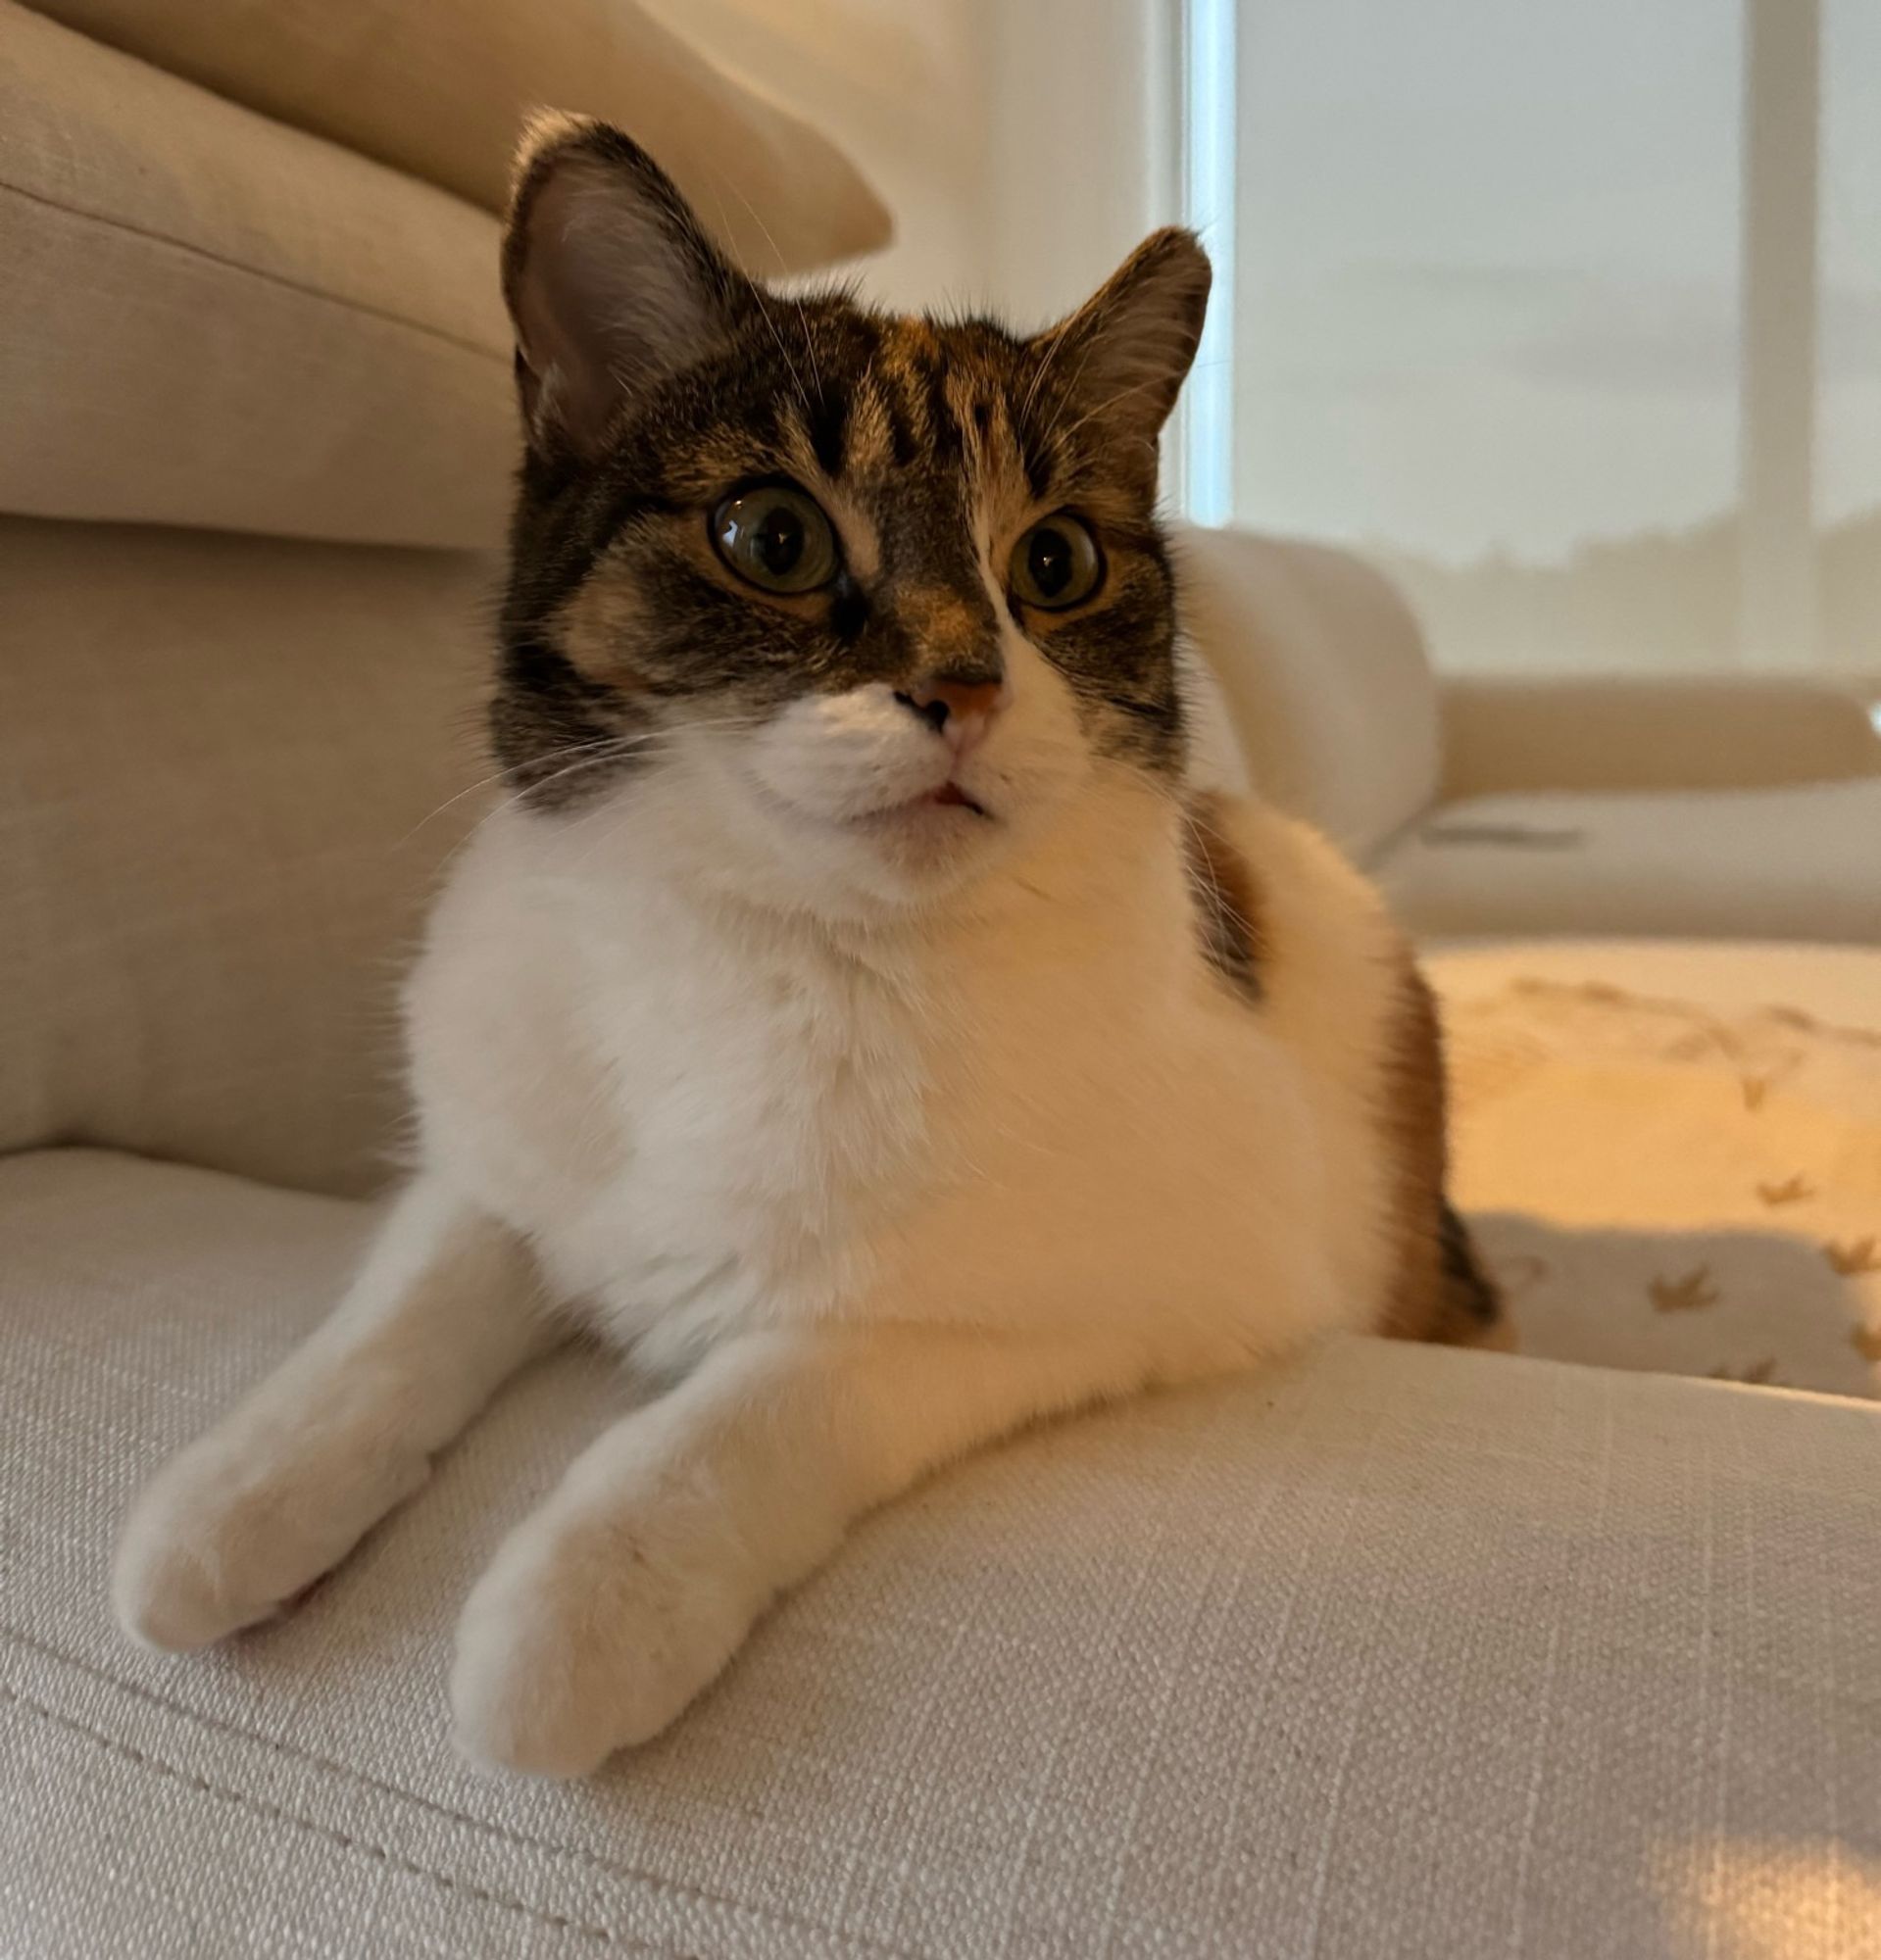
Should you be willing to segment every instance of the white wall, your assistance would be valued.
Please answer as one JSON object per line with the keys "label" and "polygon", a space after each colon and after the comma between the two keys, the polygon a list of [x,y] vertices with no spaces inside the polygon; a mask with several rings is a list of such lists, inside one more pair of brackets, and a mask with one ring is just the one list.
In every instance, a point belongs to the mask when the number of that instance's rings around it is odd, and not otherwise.
{"label": "white wall", "polygon": [[839,142],[895,213],[897,242],[856,270],[869,294],[899,308],[985,298],[989,266],[982,228],[990,97],[985,81],[986,0],[952,0],[919,5],[897,0],[648,0],[649,10],[744,82],[775,98]]}
{"label": "white wall", "polygon": [[1173,172],[1163,170],[1172,39],[1172,0],[648,0],[650,10],[722,66],[811,120],[849,151],[896,214],[897,243],[858,270],[866,291],[897,307],[961,306],[995,312],[1022,328],[1042,324],[1079,303],[1150,227],[1174,216]]}
{"label": "white wall", "polygon": [[1015,323],[1036,325],[1068,311],[1090,294],[1149,230],[1180,218],[1174,127],[1176,32],[1172,0],[987,0],[984,30],[989,93],[989,166],[985,227],[993,285]]}

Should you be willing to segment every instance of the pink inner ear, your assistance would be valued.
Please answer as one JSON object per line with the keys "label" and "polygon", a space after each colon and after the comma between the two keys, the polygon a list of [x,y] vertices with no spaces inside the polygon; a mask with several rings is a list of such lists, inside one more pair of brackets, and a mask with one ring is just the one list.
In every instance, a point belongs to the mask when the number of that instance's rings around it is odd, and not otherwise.
{"label": "pink inner ear", "polygon": [[529,234],[511,295],[521,350],[540,389],[537,414],[555,422],[584,452],[598,447],[619,407],[635,390],[698,358],[716,335],[710,274],[685,241],[675,237],[633,183],[595,160],[571,157],[558,167],[532,199],[525,220]]}
{"label": "pink inner ear", "polygon": [[1167,416],[1195,355],[1205,318],[1211,279],[1210,264],[1191,235],[1169,227],[1147,238],[1091,300],[1040,340],[1062,337],[1077,348],[1076,370],[1084,389],[1120,430],[1153,439]]}

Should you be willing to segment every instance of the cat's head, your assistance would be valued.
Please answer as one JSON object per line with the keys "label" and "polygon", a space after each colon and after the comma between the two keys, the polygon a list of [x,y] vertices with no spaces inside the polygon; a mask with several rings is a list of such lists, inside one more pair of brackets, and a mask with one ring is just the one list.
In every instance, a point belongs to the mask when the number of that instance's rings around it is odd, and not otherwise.
{"label": "cat's head", "polygon": [[815,910],[866,915],[954,891],[1046,829],[1083,795],[1175,780],[1184,757],[1171,574],[1155,514],[1158,438],[1201,335],[1211,271],[1190,234],[1158,232],[1070,318],[1027,339],[986,321],[889,318],[842,296],[781,298],[733,270],[667,177],[628,138],[595,122],[553,118],[534,130],[520,172],[503,258],[526,437],[493,724],[498,759],[526,805],[548,815],[662,824],[673,843],[734,885]]}

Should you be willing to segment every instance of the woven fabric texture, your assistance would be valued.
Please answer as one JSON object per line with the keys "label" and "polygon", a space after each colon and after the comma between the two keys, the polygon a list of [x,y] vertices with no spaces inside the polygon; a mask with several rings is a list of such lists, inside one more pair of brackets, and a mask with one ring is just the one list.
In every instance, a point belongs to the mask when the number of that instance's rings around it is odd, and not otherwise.
{"label": "woven fabric texture", "polygon": [[403,1131],[396,990],[441,863],[474,819],[475,800],[461,793],[486,771],[477,727],[491,566],[473,557],[293,545],[183,533],[0,520],[0,608],[6,618],[0,691],[0,1150],[77,1140],[235,1170],[270,1181],[355,1193],[381,1183]]}
{"label": "woven fabric texture", "polygon": [[135,521],[391,545],[480,549],[500,539],[517,441],[509,331],[496,286],[497,222],[485,213],[347,151],[288,128],[0,0],[0,511],[49,517]]}
{"label": "woven fabric texture", "polygon": [[834,1564],[771,1616],[722,1682],[662,1741],[579,1788],[483,1780],[451,1754],[443,1681],[455,1609],[497,1537],[633,1391],[594,1357],[563,1356],[524,1379],[297,1617],[211,1655],[164,1660],[127,1649],[106,1620],[103,1584],[115,1522],[133,1486],[331,1301],[368,1223],[358,1206],[107,1154],[61,1151],[0,1160],[0,1949],[47,1960],[213,1960],[270,1950],[324,1955],[1101,1956],[1141,1954],[1458,1960],[1661,1955],[1723,1960],[1858,1960],[1881,1947],[1881,1412],[1856,1402],[1365,1342],[1333,1347],[1292,1369],[1056,1426],[967,1462],[864,1525]]}
{"label": "woven fabric texture", "polygon": [[39,11],[286,123],[327,138],[494,211],[502,209],[521,119],[540,106],[604,116],[626,128],[652,152],[755,272],[801,271],[880,247],[891,233],[886,210],[834,143],[764,95],[725,74],[631,0],[560,0],[551,8],[499,0],[33,0]]}

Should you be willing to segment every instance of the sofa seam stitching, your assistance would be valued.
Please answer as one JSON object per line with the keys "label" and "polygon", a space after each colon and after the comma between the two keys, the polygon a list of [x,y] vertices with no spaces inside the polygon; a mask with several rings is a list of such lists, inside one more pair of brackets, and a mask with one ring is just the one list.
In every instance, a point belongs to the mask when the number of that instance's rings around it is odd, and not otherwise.
{"label": "sofa seam stitching", "polygon": [[195,242],[102,213],[67,203],[1,177],[0,190],[64,216],[102,226],[175,251],[226,270],[422,335],[493,363],[502,363],[505,358],[497,349],[369,302],[355,299],[218,252]]}
{"label": "sofa seam stitching", "polygon": [[[374,1778],[346,1764],[183,1706],[139,1684],[125,1681],[0,1623],[0,1636],[15,1645],[72,1669],[116,1691],[128,1694],[195,1728],[263,1748],[287,1761],[322,1771],[395,1805],[420,1809],[520,1850],[565,1860],[604,1876],[752,1920],[761,1925],[808,1933],[845,1942],[851,1950],[879,1956],[881,1960],[916,1960],[908,1949],[834,1929],[797,1915],[781,1914],[691,1884],[611,1860],[585,1848],[537,1838]],[[76,1729],[108,1748],[133,1749],[100,1731],[86,1729],[8,1684],[0,1682],[0,1694]],[[193,1779],[193,1773],[173,1769],[171,1774]],[[438,1873],[441,1884],[454,1884],[448,1875]],[[240,1791],[222,1792],[240,1802]],[[299,1821],[293,1813],[281,1812],[291,1822]],[[153,1758],[156,1769],[170,1767]]]}
{"label": "sofa seam stitching", "polygon": [[390,1847],[304,1816],[273,1803],[172,1764],[128,1742],[103,1733],[5,1684],[0,1684],[1,1698],[139,1766],[253,1813],[272,1818],[352,1851],[364,1853],[390,1867],[559,1929],[578,1933],[599,1943],[625,1946],[643,1952],[672,1957],[673,1950],[598,1924],[530,1905],[521,1899],[417,1862]]}

